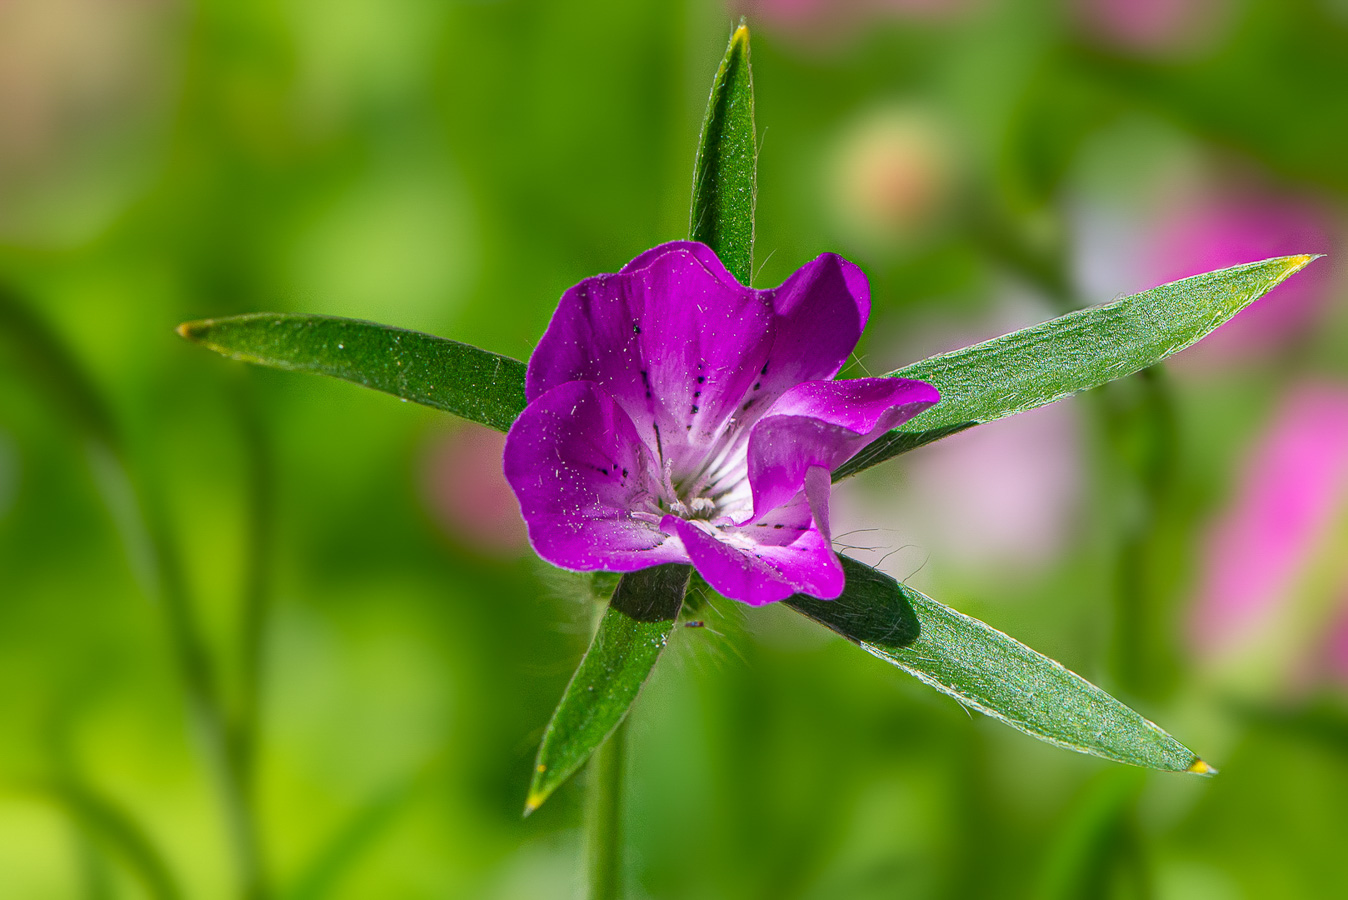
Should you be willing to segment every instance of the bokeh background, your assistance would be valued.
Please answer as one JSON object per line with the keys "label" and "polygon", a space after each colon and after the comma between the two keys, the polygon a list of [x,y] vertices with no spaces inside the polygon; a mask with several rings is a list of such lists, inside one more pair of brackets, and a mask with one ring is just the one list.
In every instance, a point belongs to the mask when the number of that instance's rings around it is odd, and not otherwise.
{"label": "bokeh background", "polygon": [[1042,410],[954,437],[868,472],[837,490],[840,542],[899,577],[1053,656],[1154,718],[1223,771],[1214,779],[1148,774],[1046,746],[960,707],[784,609],[706,605],[706,629],[680,629],[632,717],[628,802],[629,891],[654,898],[1114,897],[1221,899],[1348,895],[1348,319],[1342,263],[1348,181],[1348,4],[1340,0],[775,0],[661,3],[392,0],[0,0],[0,896],[19,898],[236,897],[251,882],[280,897],[568,898],[581,890],[581,787],[571,784],[527,821],[519,816],[538,737],[586,643],[591,612],[577,585],[532,559],[499,472],[500,437],[344,383],[246,368],[179,341],[172,328],[184,319],[268,309],[354,316],[431,331],[525,359],[565,287],[685,232],[693,150],[711,76],[736,16],[750,16],[761,144],[756,285],[771,285],[824,249],[856,259],[871,276],[876,310],[853,372],[873,372],[1188,274],[1289,252],[1331,253],[1173,365]]}

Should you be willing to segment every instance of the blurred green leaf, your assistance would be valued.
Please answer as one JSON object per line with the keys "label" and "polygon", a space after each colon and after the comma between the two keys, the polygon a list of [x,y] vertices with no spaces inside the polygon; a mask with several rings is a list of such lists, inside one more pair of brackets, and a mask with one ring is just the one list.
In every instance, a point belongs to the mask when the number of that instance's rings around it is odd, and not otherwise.
{"label": "blurred green leaf", "polygon": [[628,573],[621,578],[589,648],[567,688],[545,732],[536,762],[525,810],[526,815],[536,809],[587,760],[623,720],[664,647],[680,611],[690,574],[690,567],[673,563]]}
{"label": "blurred green leaf", "polygon": [[1211,773],[1212,769],[1184,745],[1114,698],[1057,663],[983,623],[944,606],[868,566],[843,557],[847,586],[839,599],[826,601],[797,594],[784,602],[874,655],[900,668],[962,703],[1051,744],[1121,762],[1171,772]]}
{"label": "blurred green leaf", "polygon": [[524,408],[524,363],[444,338],[367,322],[336,317],[263,313],[183,323],[178,330],[183,337],[237,360],[283,369],[325,374],[449,412],[504,432]]}
{"label": "blurred green leaf", "polygon": [[926,381],[937,387],[942,399],[937,405],[874,442],[833,474],[835,481],[917,447],[972,426],[1025,411],[1139,371],[1196,342],[1316,258],[1309,255],[1276,258],[1199,275],[1154,288],[1107,305],[1078,310],[1048,322],[916,363],[889,374]]}
{"label": "blurred green leaf", "polygon": [[442,758],[437,756],[408,775],[397,779],[352,813],[317,850],[290,887],[279,894],[285,900],[318,900],[337,895],[346,878],[388,833],[414,803],[425,796],[433,775],[438,775],[443,765]]}
{"label": "blurred green leaf", "polygon": [[111,415],[96,386],[59,336],[6,285],[0,284],[0,337],[6,353],[14,358],[19,369],[28,376],[33,387],[45,393],[48,400],[91,441],[111,451],[118,451],[119,443]]}
{"label": "blurred green leaf", "polygon": [[1348,758],[1348,698],[1330,692],[1290,705],[1232,697],[1225,700],[1223,704],[1234,717],[1252,730],[1261,731],[1266,734],[1277,734],[1322,747],[1342,757]]}
{"label": "blurred green leaf", "polygon": [[1109,886],[1125,879],[1142,882],[1142,890],[1120,896],[1148,896],[1154,894],[1147,883],[1152,877],[1148,860],[1139,857],[1136,811],[1139,796],[1146,784],[1145,773],[1134,769],[1112,768],[1102,772],[1079,792],[1064,820],[1051,835],[1046,835],[1043,867],[1033,896],[1047,900],[1070,900],[1083,897],[1119,896],[1110,892]]}
{"label": "blurred green leaf", "polygon": [[[243,881],[261,891],[265,879],[244,768],[229,739],[230,727],[212,661],[196,617],[178,544],[150,479],[135,476],[131,459],[118,439],[114,420],[99,389],[58,335],[30,311],[22,299],[0,285],[0,336],[12,336],[19,363],[36,389],[45,390],[53,405],[89,443],[89,462],[125,545],[128,559],[147,596],[157,603],[165,617],[169,641],[178,663],[187,701],[211,750],[208,757],[217,770],[217,785],[237,839],[235,846]],[[72,808],[114,835],[139,863],[148,857],[136,842],[136,833],[121,826],[116,809],[79,786],[61,785],[57,793]],[[148,883],[155,896],[165,896],[158,881]]]}
{"label": "blurred green leaf", "polygon": [[689,237],[713,248],[731,274],[746,286],[751,283],[757,153],[753,113],[754,100],[749,51],[749,29],[741,23],[732,35],[724,58],[714,78],[700,137],[695,167]]}
{"label": "blurred green leaf", "polygon": [[158,900],[175,900],[184,896],[168,864],[146,832],[129,813],[111,800],[72,779],[63,778],[45,786],[48,794],[67,811],[78,826],[93,839],[107,846],[117,854],[141,883],[147,895]]}

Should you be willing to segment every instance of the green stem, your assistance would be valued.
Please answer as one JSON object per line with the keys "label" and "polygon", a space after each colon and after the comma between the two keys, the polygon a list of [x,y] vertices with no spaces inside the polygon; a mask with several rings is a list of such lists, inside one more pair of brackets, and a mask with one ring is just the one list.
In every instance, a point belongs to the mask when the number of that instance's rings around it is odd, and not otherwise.
{"label": "green stem", "polygon": [[626,725],[624,721],[592,756],[588,772],[587,837],[589,900],[618,900],[622,895],[622,862],[623,858],[622,823],[622,790],[625,761]]}
{"label": "green stem", "polygon": [[1139,372],[1135,379],[1140,390],[1138,422],[1109,422],[1116,457],[1121,457],[1122,428],[1129,425],[1140,432],[1144,442],[1134,466],[1132,489],[1138,498],[1136,514],[1120,522],[1120,547],[1116,564],[1115,623],[1112,653],[1114,669],[1121,685],[1135,692],[1150,692],[1158,687],[1165,657],[1159,646],[1164,629],[1155,628],[1163,614],[1165,587],[1166,521],[1170,513],[1179,447],[1173,395],[1163,367],[1158,365]]}

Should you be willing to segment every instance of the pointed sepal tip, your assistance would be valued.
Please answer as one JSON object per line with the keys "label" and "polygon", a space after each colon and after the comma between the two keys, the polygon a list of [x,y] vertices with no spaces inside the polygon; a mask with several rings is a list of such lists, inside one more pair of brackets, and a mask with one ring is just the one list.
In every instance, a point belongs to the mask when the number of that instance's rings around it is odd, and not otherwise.
{"label": "pointed sepal tip", "polygon": [[207,319],[205,320],[197,320],[180,323],[175,329],[175,332],[181,337],[190,341],[196,341],[200,340],[213,324],[212,320]]}
{"label": "pointed sepal tip", "polygon": [[1203,776],[1212,776],[1218,774],[1218,770],[1210,765],[1200,758],[1196,758],[1192,764],[1185,770],[1186,772]]}

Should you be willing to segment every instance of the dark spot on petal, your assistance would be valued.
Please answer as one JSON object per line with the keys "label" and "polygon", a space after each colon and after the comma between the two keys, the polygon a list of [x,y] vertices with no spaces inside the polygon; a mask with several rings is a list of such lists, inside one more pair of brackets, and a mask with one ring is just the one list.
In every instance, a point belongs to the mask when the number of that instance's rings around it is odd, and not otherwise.
{"label": "dark spot on petal", "polygon": [[778,530],[784,528],[784,523],[778,523],[773,526],[775,530]]}
{"label": "dark spot on petal", "polygon": [[699,375],[697,378],[697,384],[704,384],[706,381],[706,377]]}
{"label": "dark spot on petal", "polygon": [[696,391],[695,391],[693,396],[696,397],[694,398],[700,397],[702,392],[700,390]]}
{"label": "dark spot on petal", "polygon": [[761,386],[761,382],[756,382],[753,386],[752,390],[756,391],[760,390]]}
{"label": "dark spot on petal", "polygon": [[625,467],[622,470],[622,476],[624,479],[628,477],[628,471]]}
{"label": "dark spot on petal", "polygon": [[767,374],[768,367],[768,363],[765,362],[763,366],[760,371],[760,374],[764,376]]}
{"label": "dark spot on petal", "polygon": [[606,468],[600,468],[599,470],[602,474],[606,476],[609,475],[609,470]]}
{"label": "dark spot on petal", "polygon": [[697,414],[700,409],[698,405],[694,404],[691,408],[692,414]]}
{"label": "dark spot on petal", "polygon": [[640,334],[641,330],[640,325],[634,322],[633,327],[633,334]]}

